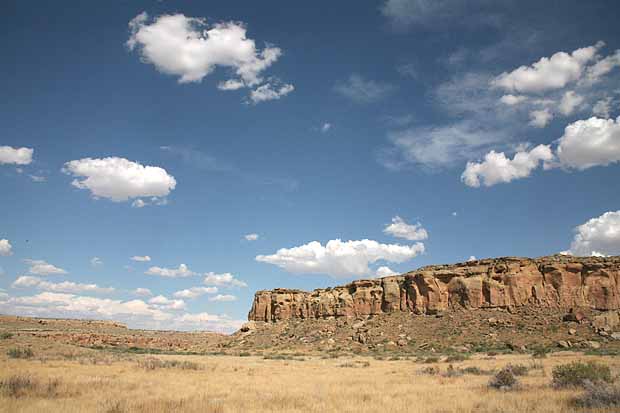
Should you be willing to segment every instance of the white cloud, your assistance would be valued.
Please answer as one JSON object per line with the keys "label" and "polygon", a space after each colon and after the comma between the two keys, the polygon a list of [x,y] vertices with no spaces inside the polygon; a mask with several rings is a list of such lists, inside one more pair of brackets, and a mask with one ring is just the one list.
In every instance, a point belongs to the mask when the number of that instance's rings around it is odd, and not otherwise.
{"label": "white cloud", "polygon": [[43,260],[37,260],[27,259],[23,261],[30,265],[29,272],[30,274],[43,275],[43,276],[48,275],[58,275],[67,274],[67,272],[63,269],[50,264]]}
{"label": "white cloud", "polygon": [[526,96],[521,95],[517,95],[507,94],[508,95],[504,95],[500,98],[500,102],[507,105],[512,106],[517,105],[524,102],[528,99]]}
{"label": "white cloud", "polygon": [[522,66],[509,73],[505,72],[498,76],[492,81],[492,85],[512,92],[531,93],[537,93],[549,90],[559,89],[564,87],[571,82],[578,80],[581,76],[587,64],[595,58],[598,50],[605,45],[603,42],[599,42],[595,45],[578,49],[569,54],[565,52],[557,52],[549,58],[544,57],[530,66]]}
{"label": "white cloud", "polygon": [[138,287],[140,288],[136,288],[133,292],[135,295],[147,297],[153,295],[152,291],[150,289],[146,288]]}
{"label": "white cloud", "polygon": [[259,235],[255,233],[252,233],[244,235],[245,240],[250,241],[255,241],[259,239]]}
{"label": "white cloud", "polygon": [[[462,121],[451,125],[432,127],[414,127],[399,131],[390,132],[388,136],[397,151],[405,163],[415,163],[433,169],[453,166],[455,162],[479,156],[480,152],[491,144],[505,139],[501,131],[483,128],[474,122],[468,121]],[[391,169],[397,169],[403,162],[394,161],[393,159],[385,157],[379,160],[387,167]]]}
{"label": "white cloud", "polygon": [[[221,90],[236,90],[245,87],[254,87],[263,82],[262,73],[278,60],[282,53],[282,49],[268,45],[259,51],[254,40],[247,37],[247,29],[243,23],[233,21],[208,24],[205,18],[188,17],[182,14],[162,15],[151,20],[145,11],[130,21],[129,26],[131,34],[127,44],[130,50],[138,50],[144,63],[153,64],[160,72],[178,77],[179,83],[200,82],[219,66],[231,70],[235,77],[219,83],[217,87]],[[293,91],[293,85],[284,85],[276,90],[268,81],[252,92],[250,98],[255,103],[266,100],[277,99]]]}
{"label": "white cloud", "polygon": [[178,329],[203,330],[219,332],[232,332],[237,330],[247,321],[243,320],[235,320],[223,315],[216,315],[205,313],[198,313],[194,314],[184,314],[174,319],[175,325]]}
{"label": "white cloud", "polygon": [[388,96],[394,89],[394,85],[364,79],[358,74],[355,73],[350,75],[349,79],[336,85],[334,89],[337,93],[357,103],[364,104],[372,103],[380,100]]}
{"label": "white cloud", "polygon": [[168,299],[168,298],[162,295],[158,295],[149,299],[148,303],[153,305],[160,309],[171,310],[182,310],[186,308],[186,303],[182,300],[178,299],[176,300],[172,299]]}
{"label": "white cloud", "polygon": [[611,97],[607,97],[597,101],[593,106],[592,113],[597,116],[603,118],[609,118],[611,114],[611,109],[612,99]]}
{"label": "white cloud", "polygon": [[137,199],[132,202],[131,206],[135,208],[142,208],[148,205],[146,202],[141,199]]}
{"label": "white cloud", "polygon": [[8,239],[0,239],[0,256],[9,256],[13,255],[12,245],[10,243]]}
{"label": "white cloud", "polygon": [[130,259],[134,261],[141,262],[149,262],[151,261],[151,257],[147,255],[143,256],[132,256]]}
{"label": "white cloud", "polygon": [[605,166],[620,161],[620,116],[615,120],[592,117],[586,120],[580,120],[570,124],[566,127],[563,136],[560,138],[557,153],[562,166],[583,170],[595,166]]}
{"label": "white cloud", "polygon": [[586,73],[585,79],[584,83],[589,84],[595,83],[599,81],[604,76],[610,72],[616,67],[620,67],[620,50],[616,50],[614,54],[606,57],[600,60],[593,65],[589,67]]}
{"label": "white cloud", "polygon": [[584,99],[583,97],[577,94],[573,91],[567,91],[563,96],[561,101],[559,105],[559,110],[563,115],[567,116],[573,113],[577,107],[583,103]]}
{"label": "white cloud", "polygon": [[607,212],[598,217],[590,219],[585,223],[576,227],[575,230],[576,234],[572,242],[569,253],[579,256],[589,256],[620,255],[620,210]]}
{"label": "white cloud", "polygon": [[467,259],[467,263],[468,262],[476,261],[477,259],[476,257],[472,255],[473,256],[471,256]]}
{"label": "white cloud", "polygon": [[10,146],[0,146],[0,164],[9,164],[26,165],[32,163],[32,157],[34,150],[30,148],[23,147],[19,148],[14,148]]}
{"label": "white cloud", "polygon": [[339,239],[329,240],[324,247],[318,240],[296,247],[279,249],[274,255],[258,255],[255,260],[276,265],[291,273],[302,273],[325,274],[335,277],[344,277],[361,276],[371,274],[368,265],[381,260],[391,262],[400,263],[408,260],[424,252],[424,244],[419,243],[409,246],[394,244],[381,244],[376,241],[365,239],[357,241],[349,241],[343,242]]}
{"label": "white cloud", "polygon": [[180,264],[178,268],[174,269],[164,268],[156,266],[150,267],[144,274],[151,275],[173,278],[186,277],[197,275],[198,274],[190,270],[186,264]]}
{"label": "white cloud", "polygon": [[332,125],[331,123],[327,122],[325,122],[321,127],[321,132],[325,133],[329,131],[331,129]]}
{"label": "white cloud", "polygon": [[458,214],[455,210],[451,215],[454,217],[456,217]]}
{"label": "white cloud", "polygon": [[191,287],[191,288],[178,291],[172,295],[176,298],[180,298],[193,299],[201,296],[205,294],[213,294],[218,292],[218,287]]}
{"label": "white cloud", "polygon": [[544,108],[539,110],[534,110],[530,112],[530,120],[529,124],[534,127],[543,128],[553,119],[553,115],[548,108]]}
{"label": "white cloud", "polygon": [[290,84],[282,84],[282,85],[270,83],[265,83],[250,92],[249,98],[252,103],[256,104],[265,101],[273,100],[277,100],[286,95],[294,91],[294,86]]}
{"label": "white cloud", "polygon": [[33,182],[40,183],[46,182],[47,178],[44,176],[32,175],[28,175],[31,179]]}
{"label": "white cloud", "polygon": [[391,235],[395,237],[415,241],[423,240],[428,238],[428,234],[426,230],[422,227],[420,223],[415,224],[411,225],[407,223],[399,216],[392,217],[392,223],[386,226],[383,231],[386,234]]}
{"label": "white cloud", "polygon": [[39,277],[31,276],[20,276],[13,282],[12,287],[15,288],[35,288],[47,291],[57,292],[72,293],[92,292],[95,293],[110,293],[115,291],[115,289],[110,287],[100,287],[96,284],[84,284],[65,281],[56,283],[46,281]]}
{"label": "white cloud", "polygon": [[500,183],[506,183],[516,179],[527,177],[538,167],[541,161],[544,163],[550,162],[555,158],[549,145],[539,145],[529,151],[518,151],[512,159],[507,158],[503,152],[498,153],[493,150],[487,154],[482,162],[468,162],[466,168],[460,179],[467,185],[473,187],[479,187],[481,183],[488,187]]}
{"label": "white cloud", "polygon": [[98,257],[93,257],[90,261],[91,266],[96,267],[102,266],[103,265],[103,261]]}
{"label": "white cloud", "polygon": [[376,271],[375,275],[378,277],[383,277],[395,275],[399,274],[397,273],[390,268],[386,266],[380,266]]}
{"label": "white cloud", "polygon": [[[45,292],[32,296],[10,297],[6,294],[0,294],[0,313],[5,314],[41,317],[91,319],[101,319],[112,320],[127,323],[130,328],[135,328],[165,330],[205,330],[226,333],[230,333],[238,329],[246,321],[233,319],[226,315],[215,315],[204,313],[186,313],[174,308],[165,308],[167,304],[150,304],[140,300],[123,301],[70,294],[50,292]],[[180,300],[168,300],[168,306],[175,306],[174,302]]]}
{"label": "white cloud", "polygon": [[116,202],[126,201],[131,198],[148,197],[166,197],[176,186],[176,179],[167,173],[163,168],[151,166],[144,166],[139,163],[130,161],[124,158],[114,157],[109,157],[100,159],[86,158],[65,163],[62,171],[77,178],[72,181],[72,185],[81,189],[88,189],[95,198],[106,198]]}
{"label": "white cloud", "polygon": [[237,297],[233,295],[229,295],[227,294],[225,295],[219,294],[215,296],[209,298],[209,301],[224,302],[228,302],[237,300]]}
{"label": "white cloud", "polygon": [[247,287],[246,283],[236,278],[230,273],[222,273],[220,274],[212,272],[209,272],[204,274],[205,275],[204,284],[209,285],[213,285],[223,287]]}

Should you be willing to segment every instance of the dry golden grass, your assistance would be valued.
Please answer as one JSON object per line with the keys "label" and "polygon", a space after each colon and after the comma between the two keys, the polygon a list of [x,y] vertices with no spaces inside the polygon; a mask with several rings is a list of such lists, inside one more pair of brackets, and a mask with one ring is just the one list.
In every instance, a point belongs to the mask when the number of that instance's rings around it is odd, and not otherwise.
{"label": "dry golden grass", "polygon": [[[610,412],[614,410],[579,410],[569,402],[580,390],[556,390],[550,387],[552,366],[576,360],[596,360],[610,366],[616,376],[620,371],[620,360],[612,357],[588,356],[572,353],[558,353],[544,360],[535,360],[543,366],[530,371],[528,375],[521,377],[522,389],[511,392],[488,389],[489,375],[465,375],[456,377],[422,374],[421,370],[430,365],[416,363],[410,360],[382,361],[362,357],[332,359],[308,358],[304,361],[270,360],[254,357],[208,356],[155,356],[162,360],[196,363],[198,369],[184,369],[177,363],[165,363],[163,368],[147,369],[141,361],[151,356],[133,356],[111,360],[101,363],[59,359],[33,360],[10,359],[4,355],[0,356],[0,381],[15,375],[26,376],[43,383],[56,380],[58,384],[53,394],[23,391],[18,398],[4,393],[0,394],[0,412],[88,412],[114,413],[131,412],[332,412],[457,412],[461,413],[548,412]],[[475,366],[485,370],[498,369],[509,363],[530,365],[533,361],[528,355],[510,355],[488,360],[479,356],[453,365],[457,367]],[[448,363],[433,363],[444,373]],[[342,365],[359,367],[347,368]]]}

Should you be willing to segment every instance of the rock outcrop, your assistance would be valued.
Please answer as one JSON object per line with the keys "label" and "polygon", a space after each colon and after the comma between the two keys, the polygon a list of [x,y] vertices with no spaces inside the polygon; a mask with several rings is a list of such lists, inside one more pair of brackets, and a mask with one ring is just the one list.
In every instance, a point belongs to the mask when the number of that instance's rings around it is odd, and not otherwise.
{"label": "rock outcrop", "polygon": [[428,266],[405,274],[375,279],[354,281],[347,285],[308,292],[298,290],[282,289],[257,292],[248,319],[254,321],[270,322],[293,319],[340,317],[361,317],[383,313],[404,312],[415,314],[433,314],[459,308],[474,308],[515,307],[527,305],[560,308],[587,308],[599,310],[620,310],[620,257],[578,257],[555,255],[535,259],[511,257],[480,260],[449,265]]}

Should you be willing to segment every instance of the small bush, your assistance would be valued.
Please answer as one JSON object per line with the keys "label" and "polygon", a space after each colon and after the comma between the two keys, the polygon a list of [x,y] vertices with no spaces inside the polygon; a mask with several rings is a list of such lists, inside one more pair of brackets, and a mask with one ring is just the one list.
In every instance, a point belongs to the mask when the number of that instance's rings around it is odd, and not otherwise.
{"label": "small bush", "polygon": [[620,386],[603,382],[595,384],[588,380],[587,380],[582,383],[585,388],[585,392],[574,400],[575,404],[581,407],[594,408],[616,407],[620,407]]}
{"label": "small bush", "polygon": [[0,334],[0,339],[4,340],[9,339],[13,337],[13,334],[8,332],[4,332]]}
{"label": "small bush", "polygon": [[467,354],[455,354],[447,357],[446,362],[450,363],[455,362],[460,362],[468,360],[471,357]]}
{"label": "small bush", "polygon": [[430,356],[432,357],[427,357],[421,360],[422,363],[435,363],[439,362],[439,358],[435,356]]}
{"label": "small bush", "polygon": [[611,371],[609,367],[605,365],[592,362],[582,363],[584,362],[573,362],[571,363],[557,366],[553,368],[552,373],[554,387],[560,388],[567,387],[574,387],[583,386],[586,381],[596,384],[602,382],[610,383],[612,380]]}
{"label": "small bush", "polygon": [[252,354],[249,352],[241,352],[240,354],[239,352],[239,357],[250,357]]}
{"label": "small bush", "polygon": [[528,374],[529,368],[529,367],[522,364],[516,364],[514,365],[510,364],[505,367],[509,368],[515,376],[523,376]]}
{"label": "small bush", "polygon": [[32,358],[34,355],[32,349],[28,348],[11,348],[7,350],[7,355],[9,358],[26,359]]}
{"label": "small bush", "polygon": [[342,364],[341,364],[337,367],[348,368],[365,368],[370,366],[370,363],[367,361],[353,361],[349,362],[346,362]]}
{"label": "small bush", "polygon": [[430,366],[428,367],[426,367],[420,370],[420,373],[430,375],[436,375],[440,373],[440,371],[438,367]]}
{"label": "small bush", "polygon": [[488,374],[488,372],[481,369],[477,367],[473,366],[469,366],[462,369],[461,370],[464,374],[477,375],[481,375]]}
{"label": "small bush", "polygon": [[546,358],[550,350],[546,348],[541,347],[533,350],[532,355],[533,358],[538,359]]}
{"label": "small bush", "polygon": [[38,379],[25,375],[14,375],[0,381],[0,390],[3,395],[7,397],[19,398],[26,396],[30,396],[51,398],[57,396],[60,383],[59,379],[50,379],[45,383],[40,382]]}
{"label": "small bush", "polygon": [[200,364],[188,361],[170,360],[163,360],[153,357],[149,357],[138,361],[138,365],[143,368],[147,370],[153,370],[163,368],[177,368],[187,370],[199,370],[202,368]]}
{"label": "small bush", "polygon": [[462,370],[460,369],[455,369],[453,365],[451,363],[444,374],[445,377],[458,377],[463,375],[464,374]]}
{"label": "small bush", "polygon": [[510,366],[506,366],[494,375],[489,382],[489,387],[501,390],[513,390],[519,388],[519,382],[517,378],[514,374]]}

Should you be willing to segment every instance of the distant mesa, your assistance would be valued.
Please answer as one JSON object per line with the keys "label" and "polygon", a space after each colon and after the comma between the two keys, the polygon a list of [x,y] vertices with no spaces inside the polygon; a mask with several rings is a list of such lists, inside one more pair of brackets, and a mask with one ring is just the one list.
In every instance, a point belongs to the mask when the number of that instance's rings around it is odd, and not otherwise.
{"label": "distant mesa", "polygon": [[294,319],[314,319],[336,317],[361,317],[398,312],[410,313],[414,315],[432,314],[461,309],[505,308],[529,306],[560,309],[583,307],[602,311],[620,309],[620,257],[579,257],[556,255],[533,259],[514,257],[491,258],[448,265],[427,266],[405,274],[375,279],[354,281],[346,285],[309,292],[287,289],[257,291],[248,317],[250,321],[269,322]]}

